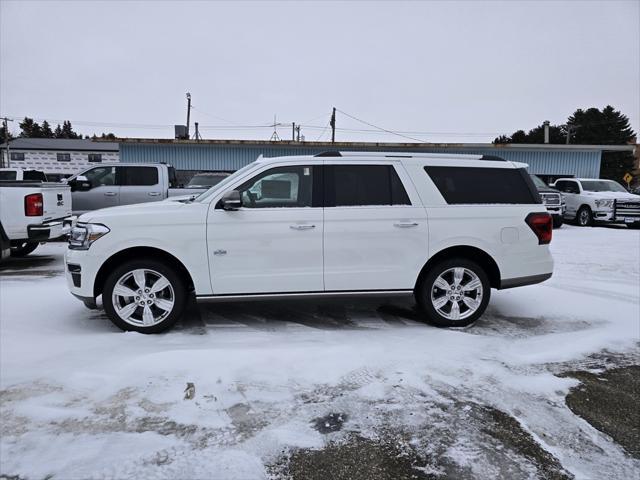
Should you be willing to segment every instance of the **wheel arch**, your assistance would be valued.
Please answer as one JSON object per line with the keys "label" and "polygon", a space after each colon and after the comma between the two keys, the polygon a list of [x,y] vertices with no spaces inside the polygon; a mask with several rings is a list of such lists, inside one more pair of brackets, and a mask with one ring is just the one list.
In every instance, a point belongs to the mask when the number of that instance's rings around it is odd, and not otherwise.
{"label": "wheel arch", "polygon": [[499,267],[493,257],[480,248],[466,245],[447,247],[441,250],[431,257],[423,267],[420,272],[414,288],[417,289],[430,269],[439,262],[450,258],[461,257],[476,262],[482,267],[489,278],[489,281],[492,288],[500,288],[501,280],[501,275]]}
{"label": "wheel arch", "polygon": [[120,251],[112,255],[102,264],[95,277],[93,291],[94,299],[102,293],[105,282],[110,272],[119,265],[126,261],[147,258],[163,262],[175,269],[178,274],[182,277],[188,290],[194,289],[194,282],[189,272],[182,262],[174,256],[164,250],[154,247],[132,247]]}

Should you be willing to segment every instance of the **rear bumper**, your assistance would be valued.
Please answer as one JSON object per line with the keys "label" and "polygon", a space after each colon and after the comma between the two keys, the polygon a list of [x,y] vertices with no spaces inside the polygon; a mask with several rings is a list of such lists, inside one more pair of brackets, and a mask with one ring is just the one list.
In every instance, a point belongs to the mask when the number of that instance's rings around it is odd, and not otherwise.
{"label": "rear bumper", "polygon": [[546,273],[544,274],[540,274],[523,277],[520,277],[508,279],[502,279],[500,285],[499,289],[505,289],[536,284],[543,282],[552,277],[552,273]]}
{"label": "rear bumper", "polygon": [[28,241],[45,241],[59,238],[69,233],[71,228],[71,225],[73,221],[73,216],[60,219],[54,220],[41,224],[27,226]]}

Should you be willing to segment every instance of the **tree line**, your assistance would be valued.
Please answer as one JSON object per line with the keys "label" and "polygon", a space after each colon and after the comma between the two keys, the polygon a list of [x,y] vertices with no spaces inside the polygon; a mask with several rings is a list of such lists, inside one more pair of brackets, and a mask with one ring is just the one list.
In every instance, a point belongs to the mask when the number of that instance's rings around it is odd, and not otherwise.
{"label": "tree line", "polygon": [[[586,109],[578,109],[568,117],[566,123],[561,125],[549,125],[549,144],[609,145],[622,145],[636,142],[636,134],[630,126],[628,117],[609,105],[600,110],[594,107]],[[601,177],[621,182],[625,173],[630,172],[633,168],[634,160],[632,152],[603,152],[601,160]],[[544,123],[528,131],[518,130],[510,135],[502,135],[494,139],[493,144],[539,144],[544,143]]]}
{"label": "tree line", "polygon": [[[45,138],[68,139],[82,139],[83,135],[74,131],[70,121],[63,121],[62,125],[58,124],[55,129],[52,129],[50,124],[46,119],[41,124],[26,116],[19,124],[20,131],[18,138]],[[115,140],[116,136],[112,133],[103,133],[98,137],[95,133],[91,138],[87,135],[84,136],[85,139],[96,138]],[[5,132],[5,128],[3,124],[0,128],[0,141],[4,141],[7,133],[10,141],[16,138],[11,132]]]}

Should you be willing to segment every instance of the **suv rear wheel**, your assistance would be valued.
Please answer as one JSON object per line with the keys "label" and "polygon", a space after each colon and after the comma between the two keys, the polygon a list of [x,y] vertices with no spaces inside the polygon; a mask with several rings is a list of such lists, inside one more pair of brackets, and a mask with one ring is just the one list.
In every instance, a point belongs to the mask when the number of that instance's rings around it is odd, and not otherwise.
{"label": "suv rear wheel", "polygon": [[490,284],[486,273],[476,262],[462,258],[453,258],[440,262],[430,269],[416,290],[415,294],[417,303],[430,322],[437,326],[444,327],[463,327],[474,323],[484,312],[488,304],[490,296]]}
{"label": "suv rear wheel", "polygon": [[111,321],[123,330],[145,333],[159,333],[172,327],[181,316],[185,308],[187,295],[184,281],[173,269],[164,263],[149,259],[128,261],[115,269],[106,280],[102,296],[105,310]]}

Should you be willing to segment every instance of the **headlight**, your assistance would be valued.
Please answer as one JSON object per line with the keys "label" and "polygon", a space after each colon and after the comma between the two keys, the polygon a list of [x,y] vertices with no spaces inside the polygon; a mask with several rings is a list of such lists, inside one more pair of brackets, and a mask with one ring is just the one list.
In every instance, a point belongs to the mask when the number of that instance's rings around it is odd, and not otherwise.
{"label": "headlight", "polygon": [[612,208],[614,200],[612,199],[596,199],[595,202],[596,207],[601,208]]}
{"label": "headlight", "polygon": [[86,250],[97,240],[106,234],[110,231],[106,226],[99,224],[92,224],[77,224],[71,230],[69,238],[69,249]]}

